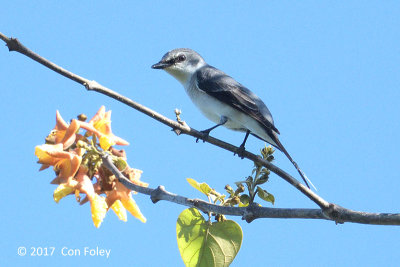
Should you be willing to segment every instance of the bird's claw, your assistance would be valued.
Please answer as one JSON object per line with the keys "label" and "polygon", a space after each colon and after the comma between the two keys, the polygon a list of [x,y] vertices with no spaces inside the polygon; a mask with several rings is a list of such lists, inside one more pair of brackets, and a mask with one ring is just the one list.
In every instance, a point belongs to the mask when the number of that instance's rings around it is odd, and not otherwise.
{"label": "bird's claw", "polygon": [[204,131],[200,131],[203,135],[203,137],[200,137],[196,139],[196,143],[198,143],[199,139],[202,139],[203,140],[203,144],[208,138],[209,136],[209,132],[211,131],[205,130]]}
{"label": "bird's claw", "polygon": [[242,159],[244,159],[245,146],[243,146],[241,145],[234,153],[235,156],[236,154]]}

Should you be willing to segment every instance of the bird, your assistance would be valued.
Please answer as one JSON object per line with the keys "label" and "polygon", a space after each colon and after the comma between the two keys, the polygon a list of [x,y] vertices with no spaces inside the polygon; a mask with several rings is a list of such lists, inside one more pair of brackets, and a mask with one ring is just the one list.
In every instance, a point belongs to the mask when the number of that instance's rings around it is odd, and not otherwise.
{"label": "bird", "polygon": [[278,137],[280,133],[276,127],[270,111],[261,99],[254,93],[231,77],[215,67],[208,65],[200,54],[191,49],[185,48],[178,48],[170,51],[165,54],[158,63],[152,65],[151,68],[164,70],[178,80],[183,86],[186,92],[192,101],[208,119],[215,123],[213,127],[203,130],[203,141],[207,139],[211,131],[219,126],[223,126],[231,130],[245,132],[245,137],[235,154],[242,158],[245,150],[245,144],[250,134],[270,144],[285,154],[301,176],[308,188],[310,188],[308,182],[315,188],[311,182],[290,155],[280,141]]}

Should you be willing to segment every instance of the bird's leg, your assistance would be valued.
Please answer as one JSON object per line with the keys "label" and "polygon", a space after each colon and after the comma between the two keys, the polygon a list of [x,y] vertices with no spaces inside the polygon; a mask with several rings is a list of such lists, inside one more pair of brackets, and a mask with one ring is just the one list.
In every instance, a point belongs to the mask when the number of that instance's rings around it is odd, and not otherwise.
{"label": "bird's leg", "polygon": [[[225,124],[228,120],[227,117],[223,116],[221,116],[220,121],[218,124],[208,129],[201,131],[201,132],[203,135],[203,137],[201,138],[203,141],[204,142],[208,139],[209,135],[210,132],[214,129],[220,126]],[[197,143],[200,138],[197,138],[196,140],[196,144]]]}
{"label": "bird's leg", "polygon": [[236,155],[236,154],[242,159],[245,157],[243,156],[245,149],[245,144],[250,133],[250,130],[247,130],[246,133],[245,137],[242,143],[235,153],[233,154]]}

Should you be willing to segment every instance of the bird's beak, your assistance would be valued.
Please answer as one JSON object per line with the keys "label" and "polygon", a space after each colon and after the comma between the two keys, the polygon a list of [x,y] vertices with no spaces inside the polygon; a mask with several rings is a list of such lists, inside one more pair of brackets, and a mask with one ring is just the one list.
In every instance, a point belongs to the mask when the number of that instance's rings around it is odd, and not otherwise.
{"label": "bird's beak", "polygon": [[160,62],[157,63],[151,66],[152,69],[164,69],[172,65],[172,63],[168,63],[160,61]]}

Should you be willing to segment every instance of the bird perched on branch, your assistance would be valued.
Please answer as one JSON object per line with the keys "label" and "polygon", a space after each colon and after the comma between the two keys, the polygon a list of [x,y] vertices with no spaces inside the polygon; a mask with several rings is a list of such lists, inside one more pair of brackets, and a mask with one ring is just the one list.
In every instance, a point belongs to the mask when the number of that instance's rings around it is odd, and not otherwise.
{"label": "bird perched on branch", "polygon": [[182,48],[170,51],[164,55],[160,61],[152,66],[153,69],[163,69],[174,77],[182,84],[192,101],[201,111],[205,116],[217,125],[203,131],[203,140],[207,139],[210,131],[222,125],[232,130],[246,132],[245,138],[236,153],[243,158],[247,137],[251,134],[267,142],[284,153],[295,167],[309,188],[308,182],[312,183],[306,176],[291,157],[278,138],[279,130],[275,127],[273,118],[268,108],[260,98],[244,86],[220,70],[207,64],[201,56],[196,52],[190,49]]}

